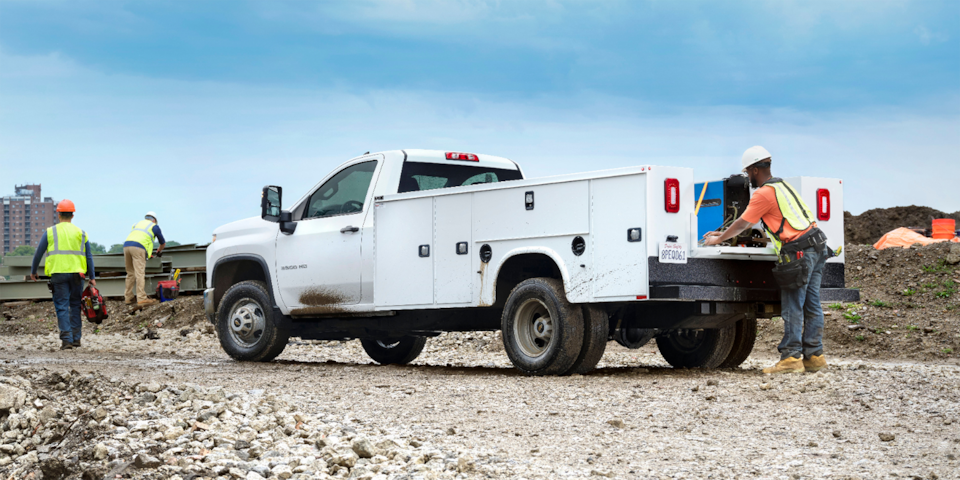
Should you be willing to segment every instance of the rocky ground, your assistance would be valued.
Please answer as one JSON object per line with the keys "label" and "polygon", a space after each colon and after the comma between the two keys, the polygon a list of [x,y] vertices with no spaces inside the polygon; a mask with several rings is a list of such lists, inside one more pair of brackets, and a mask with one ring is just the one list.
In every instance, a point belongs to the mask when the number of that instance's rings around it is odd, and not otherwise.
{"label": "rocky ground", "polygon": [[948,286],[960,270],[948,263],[949,247],[876,251],[848,246],[848,283],[862,289],[862,303],[827,307],[826,349],[832,367],[816,374],[764,377],[758,369],[773,363],[783,323],[763,320],[755,352],[740,369],[710,371],[670,369],[653,344],[632,351],[611,343],[597,371],[585,376],[534,378],[517,375],[502,349],[498,332],[447,334],[429,340],[423,354],[408,367],[376,366],[356,342],[305,342],[294,338],[277,361],[265,364],[236,363],[223,354],[213,331],[203,319],[199,297],[186,297],[128,316],[122,305],[111,302],[111,318],[96,330],[87,324],[82,349],[60,352],[50,302],[0,309],[0,478],[226,478],[583,478],[960,478],[960,313],[960,296]]}

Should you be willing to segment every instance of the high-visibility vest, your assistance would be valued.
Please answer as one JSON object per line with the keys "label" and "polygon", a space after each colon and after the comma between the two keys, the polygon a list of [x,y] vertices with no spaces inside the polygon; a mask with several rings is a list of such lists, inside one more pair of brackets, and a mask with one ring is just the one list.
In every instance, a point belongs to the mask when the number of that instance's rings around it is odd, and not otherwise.
{"label": "high-visibility vest", "polygon": [[134,241],[142,245],[147,250],[147,258],[151,258],[152,254],[155,236],[152,230],[154,223],[150,220],[145,219],[134,225],[131,232],[126,239],[126,241]]}
{"label": "high-visibility vest", "polygon": [[794,188],[780,178],[774,177],[766,181],[761,187],[770,187],[774,189],[779,209],[783,220],[775,232],[770,225],[763,224],[766,232],[773,242],[775,250],[779,254],[783,243],[780,238],[784,228],[784,224],[788,223],[795,230],[802,231],[808,228],[813,222],[813,213]]}
{"label": "high-visibility vest", "polygon": [[46,255],[44,271],[46,276],[50,276],[55,273],[86,273],[87,269],[85,246],[87,242],[86,234],[78,227],[69,222],[61,222],[56,225],[47,229],[47,237],[48,245]]}

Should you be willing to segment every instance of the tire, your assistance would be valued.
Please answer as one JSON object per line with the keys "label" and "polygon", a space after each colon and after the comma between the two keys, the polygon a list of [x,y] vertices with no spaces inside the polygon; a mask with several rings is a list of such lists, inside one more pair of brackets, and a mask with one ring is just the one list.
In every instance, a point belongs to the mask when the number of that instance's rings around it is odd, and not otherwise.
{"label": "tire", "polygon": [[363,347],[367,354],[376,362],[383,365],[394,364],[401,365],[405,365],[417,358],[424,348],[426,341],[426,337],[412,336],[405,336],[396,340],[362,339],[360,340]]}
{"label": "tire", "polygon": [[550,278],[534,278],[523,281],[512,290],[504,306],[501,325],[505,351],[516,368],[528,375],[557,375],[566,373],[573,367],[583,347],[584,323],[582,309],[567,302],[561,281]]}
{"label": "tire", "polygon": [[632,328],[621,328],[617,329],[614,335],[614,340],[621,345],[629,349],[638,349],[644,346],[655,337],[656,329]]}
{"label": "tire", "polygon": [[586,304],[581,307],[584,324],[583,340],[580,354],[572,367],[565,374],[586,374],[594,369],[603,356],[609,337],[609,318],[605,310],[594,305]]}
{"label": "tire", "polygon": [[225,352],[235,360],[266,362],[274,359],[283,351],[289,338],[289,331],[277,326],[278,319],[274,318],[273,305],[265,284],[259,281],[243,281],[230,287],[223,296],[217,314],[217,330],[221,345]]}
{"label": "tire", "polygon": [[668,363],[676,368],[703,368],[710,369],[717,368],[730,354],[734,341],[735,327],[720,329],[706,329],[696,330],[688,329],[671,331],[667,334],[656,339],[661,354]]}
{"label": "tire", "polygon": [[724,361],[720,364],[719,368],[735,368],[742,364],[749,356],[754,346],[757,333],[757,319],[744,319],[737,322],[735,328],[734,342],[730,353]]}

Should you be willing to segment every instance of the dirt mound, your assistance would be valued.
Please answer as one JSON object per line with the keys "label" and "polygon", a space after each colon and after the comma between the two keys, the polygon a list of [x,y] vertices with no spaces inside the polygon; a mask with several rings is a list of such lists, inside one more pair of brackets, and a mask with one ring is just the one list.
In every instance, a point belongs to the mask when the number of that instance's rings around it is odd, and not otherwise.
{"label": "dirt mound", "polygon": [[[99,326],[85,320],[83,328],[84,336],[97,332],[112,333],[125,333],[143,331],[150,329],[178,329],[205,328],[209,323],[203,314],[202,296],[183,296],[174,300],[151,306],[139,311],[131,313],[132,307],[120,301],[107,301],[107,311],[110,317]],[[42,335],[58,331],[56,312],[52,301],[37,301],[27,305],[0,308],[0,335]]]}
{"label": "dirt mound", "polygon": [[853,215],[849,212],[844,212],[845,242],[849,245],[871,245],[878,241],[883,234],[900,227],[931,229],[931,218],[952,218],[958,221],[958,227],[960,227],[960,212],[946,213],[929,207],[913,206],[904,206],[889,208],[879,208],[866,211],[859,215]]}

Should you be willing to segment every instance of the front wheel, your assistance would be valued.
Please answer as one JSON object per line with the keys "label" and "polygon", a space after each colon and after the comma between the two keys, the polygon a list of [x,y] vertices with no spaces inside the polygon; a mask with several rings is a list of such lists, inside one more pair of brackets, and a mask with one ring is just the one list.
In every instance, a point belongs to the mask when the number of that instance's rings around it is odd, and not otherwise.
{"label": "front wheel", "polygon": [[730,354],[734,341],[735,334],[734,327],[720,329],[683,329],[671,331],[664,335],[657,338],[657,344],[661,354],[666,361],[676,368],[705,368],[710,369],[717,368]]}
{"label": "front wheel", "polygon": [[236,360],[265,362],[276,358],[284,349],[289,338],[289,331],[278,327],[271,308],[272,303],[265,284],[259,281],[243,281],[230,287],[223,296],[217,315],[217,330],[221,345],[225,352]]}
{"label": "front wheel", "polygon": [[532,278],[519,283],[511,292],[504,307],[501,326],[505,351],[516,368],[529,375],[557,375],[569,372],[577,361],[583,345],[584,323],[582,309],[567,302],[562,282],[551,278]]}
{"label": "front wheel", "polygon": [[371,339],[361,339],[361,344],[368,355],[379,364],[386,365],[390,364],[405,365],[417,358],[422,351],[425,345],[426,337],[410,336],[405,336],[398,339],[387,340]]}

